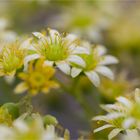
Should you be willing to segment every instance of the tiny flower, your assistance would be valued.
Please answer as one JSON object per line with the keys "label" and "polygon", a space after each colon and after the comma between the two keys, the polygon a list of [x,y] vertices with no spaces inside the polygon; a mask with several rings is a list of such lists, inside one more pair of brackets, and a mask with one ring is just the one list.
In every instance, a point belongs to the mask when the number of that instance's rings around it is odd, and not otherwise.
{"label": "tiny flower", "polygon": [[11,42],[13,43],[9,43],[4,45],[0,48],[0,76],[12,76],[17,72],[15,71],[23,66],[23,64],[24,58],[26,54],[26,53],[25,49],[22,48],[20,43],[18,42]]}
{"label": "tiny flower", "polygon": [[117,98],[117,102],[114,104],[103,105],[102,108],[109,113],[106,115],[98,116],[93,118],[93,120],[99,121],[103,121],[107,123],[107,124],[94,130],[94,132],[97,132],[107,128],[113,128],[109,135],[109,139],[111,139],[117,135],[121,131],[132,129],[140,128],[140,110],[139,112],[140,104],[140,90],[138,89],[136,89],[134,95],[134,99],[129,99],[125,97],[119,97]]}
{"label": "tiny flower", "polygon": [[33,61],[29,64],[28,70],[27,72],[23,72],[19,73],[19,78],[20,78],[24,81],[22,82],[18,85],[17,86],[15,89],[16,94],[17,93],[21,93],[24,92],[28,90],[32,95],[35,95],[40,92],[47,93],[48,93],[51,88],[57,88],[58,86],[58,84],[54,81],[52,79],[53,75],[54,77],[55,70],[50,66],[44,65],[44,61],[45,60],[41,59],[36,62],[35,67]]}
{"label": "tiny flower", "polygon": [[93,48],[90,46],[88,47],[90,52],[90,54],[80,54],[78,55],[82,57],[81,58],[85,61],[86,65],[85,67],[80,67],[75,65],[75,68],[74,65],[71,72],[71,76],[74,77],[76,77],[78,75],[83,71],[84,73],[90,80],[95,86],[99,86],[100,84],[100,79],[97,73],[102,74],[102,75],[107,77],[111,79],[114,79],[114,76],[112,71],[106,66],[105,65],[113,64],[118,63],[118,61],[114,56],[108,55],[103,55],[106,53],[106,49],[103,46],[99,45],[94,48]]}
{"label": "tiny flower", "polygon": [[81,54],[85,53],[89,53],[86,48],[79,46],[78,45],[78,40],[76,36],[71,34],[66,35],[65,37],[61,35],[55,30],[49,29],[48,31],[48,35],[46,36],[43,34],[38,32],[34,32],[33,34],[34,38],[33,41],[32,46],[28,47],[31,52],[31,54],[26,57],[25,60],[25,70],[27,67],[27,65],[29,61],[43,57],[44,59],[45,57],[45,63],[52,66],[55,65],[63,72],[66,74],[70,74],[71,67],[70,66],[71,63],[74,63],[81,66],[85,66],[85,62],[81,57],[77,55],[77,53]]}

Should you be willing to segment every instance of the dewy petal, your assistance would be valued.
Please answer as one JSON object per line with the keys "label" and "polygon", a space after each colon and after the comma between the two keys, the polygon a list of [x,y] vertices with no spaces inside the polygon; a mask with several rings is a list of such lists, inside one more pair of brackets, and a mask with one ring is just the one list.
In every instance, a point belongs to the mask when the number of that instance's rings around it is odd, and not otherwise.
{"label": "dewy petal", "polygon": [[75,55],[71,55],[68,57],[68,61],[72,63],[76,64],[80,66],[85,67],[86,65],[85,61],[79,56]]}
{"label": "dewy petal", "polygon": [[99,66],[94,70],[97,72],[103,75],[104,76],[105,76],[111,79],[112,81],[114,79],[114,75],[112,71],[107,67],[103,66]]}
{"label": "dewy petal", "polygon": [[97,73],[93,71],[88,71],[90,72],[84,72],[92,83],[97,87],[100,85],[100,79]]}
{"label": "dewy petal", "polygon": [[98,132],[111,127],[115,127],[113,125],[107,124],[94,130],[94,133]]}
{"label": "dewy petal", "polygon": [[29,55],[25,57],[24,62],[24,71],[26,71],[28,67],[28,62],[36,59],[40,58],[40,55],[38,54],[31,54],[33,55]]}
{"label": "dewy petal", "polygon": [[57,62],[56,64],[59,69],[66,74],[70,75],[70,69],[71,69],[69,65],[69,64],[64,61],[60,61],[62,62]]}
{"label": "dewy petal", "polygon": [[38,32],[33,32],[33,34],[32,32],[33,36],[37,37],[39,39],[43,38],[44,36],[42,33]]}
{"label": "dewy petal", "polygon": [[55,61],[51,61],[48,60],[44,61],[44,65],[51,66],[53,66],[54,62]]}
{"label": "dewy petal", "polygon": [[74,67],[71,69],[71,75],[73,78],[79,75],[82,70],[83,69],[81,69]]}
{"label": "dewy petal", "polygon": [[104,56],[103,60],[98,64],[103,65],[115,64],[118,63],[118,59],[116,57],[109,55],[105,55],[107,56]]}
{"label": "dewy petal", "polygon": [[99,56],[100,56],[104,55],[107,51],[107,49],[102,45],[97,45],[96,50]]}
{"label": "dewy petal", "polygon": [[110,140],[112,139],[120,133],[121,130],[122,132],[122,129],[116,128],[114,129],[109,133],[108,138]]}
{"label": "dewy petal", "polygon": [[84,47],[77,46],[79,47],[75,47],[73,51],[73,54],[90,54],[90,50],[89,52],[88,48]]}

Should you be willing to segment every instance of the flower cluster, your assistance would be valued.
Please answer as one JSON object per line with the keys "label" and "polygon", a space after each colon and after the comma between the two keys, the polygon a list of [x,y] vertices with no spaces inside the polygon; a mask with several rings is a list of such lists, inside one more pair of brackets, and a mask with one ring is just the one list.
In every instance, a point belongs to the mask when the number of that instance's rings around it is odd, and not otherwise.
{"label": "flower cluster", "polygon": [[[39,32],[34,32],[32,37],[22,42],[21,41],[17,41],[5,44],[2,44],[0,55],[0,76],[14,76],[18,69],[19,74],[19,78],[24,81],[17,86],[15,90],[16,93],[21,93],[25,91],[29,91],[32,95],[36,95],[37,93],[42,92],[46,93],[52,88],[58,87],[58,85],[55,81],[51,80],[55,72],[54,68],[58,68],[64,73],[74,78],[80,74],[85,74],[89,79],[95,86],[100,86],[100,79],[97,73],[101,74],[111,79],[115,79],[113,73],[106,65],[118,63],[118,60],[113,56],[109,55],[105,55],[106,51],[105,47],[101,45],[91,45],[85,41],[81,41],[78,37],[72,34],[61,34],[57,31],[53,29],[49,29],[41,33]],[[20,72],[23,70],[25,72]]]}
{"label": "flower cluster", "polygon": [[140,89],[136,89],[134,94],[134,98],[133,99],[129,99],[125,97],[119,97],[117,98],[117,102],[114,104],[102,105],[102,108],[108,112],[108,114],[106,115],[98,116],[93,118],[93,120],[99,121],[103,121],[107,123],[107,124],[94,130],[94,132],[97,132],[107,128],[113,128],[109,135],[109,139],[111,139],[115,136],[120,132],[124,130],[140,128],[140,110],[139,112],[140,104]]}
{"label": "flower cluster", "polygon": [[32,60],[36,59],[43,58],[45,59],[44,63],[48,65],[55,66],[60,69],[60,70],[66,74],[71,75],[73,78],[77,76],[82,72],[84,72],[95,86],[99,86],[100,82],[100,81],[99,77],[97,73],[100,73],[105,76],[111,79],[115,78],[114,77],[112,71],[107,67],[105,65],[113,64],[118,63],[118,61],[114,56],[108,55],[103,55],[106,53],[106,49],[103,46],[99,45],[95,46],[88,43],[83,42],[76,37],[75,35],[71,34],[63,35],[59,34],[56,30],[49,29],[48,31],[48,35],[45,36],[45,33],[33,32],[33,38],[29,40],[31,42],[28,48],[30,55],[28,55],[25,59],[24,63],[25,69],[28,67],[28,63]]}
{"label": "flower cluster", "polygon": [[9,127],[5,125],[0,125],[0,134],[1,132],[0,139],[3,140],[68,140],[69,136],[69,134],[67,130],[65,132],[64,137],[59,136],[56,132],[55,130],[55,126],[53,125],[46,125],[45,127],[41,116],[37,114],[32,114],[29,118],[23,119],[23,117],[22,116],[14,121],[11,127]]}

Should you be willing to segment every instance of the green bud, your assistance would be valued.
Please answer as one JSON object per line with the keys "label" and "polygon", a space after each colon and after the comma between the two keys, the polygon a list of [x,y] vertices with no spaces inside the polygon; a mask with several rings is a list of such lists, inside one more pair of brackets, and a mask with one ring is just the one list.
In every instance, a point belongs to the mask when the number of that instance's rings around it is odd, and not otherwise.
{"label": "green bud", "polygon": [[12,119],[17,119],[15,118],[19,117],[19,108],[17,104],[13,103],[7,103],[1,106],[2,109],[7,109],[9,114],[12,116]]}
{"label": "green bud", "polygon": [[58,123],[57,119],[54,117],[50,115],[47,115],[43,117],[43,121],[45,126],[48,125],[57,125]]}

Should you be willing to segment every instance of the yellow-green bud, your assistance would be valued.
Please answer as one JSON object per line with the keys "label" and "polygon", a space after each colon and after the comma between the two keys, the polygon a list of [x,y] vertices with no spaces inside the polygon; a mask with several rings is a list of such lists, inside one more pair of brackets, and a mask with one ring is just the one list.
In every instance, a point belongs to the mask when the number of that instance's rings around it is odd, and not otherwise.
{"label": "yellow-green bud", "polygon": [[1,106],[2,109],[7,109],[9,114],[12,116],[12,119],[17,119],[15,118],[19,117],[19,108],[17,104],[13,103],[7,103]]}

